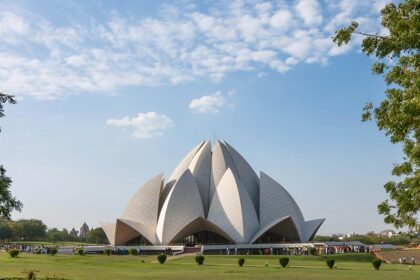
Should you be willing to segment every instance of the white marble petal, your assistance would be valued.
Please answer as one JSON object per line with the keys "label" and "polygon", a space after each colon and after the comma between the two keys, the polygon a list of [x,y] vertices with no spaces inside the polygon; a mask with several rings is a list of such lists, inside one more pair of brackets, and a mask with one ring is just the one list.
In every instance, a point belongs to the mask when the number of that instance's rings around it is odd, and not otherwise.
{"label": "white marble petal", "polygon": [[195,155],[189,166],[189,168],[194,178],[200,192],[205,214],[209,213],[208,212],[209,204],[209,190],[210,186],[211,164],[211,159],[212,155],[211,146],[211,142],[207,140]]}
{"label": "white marble petal", "polygon": [[262,228],[279,218],[287,216],[291,217],[296,225],[299,233],[300,239],[302,239],[302,228],[305,222],[304,221],[303,216],[297,204],[289,193],[277,182],[266,174],[261,171],[260,178],[260,224]]}
{"label": "white marble petal", "polygon": [[225,173],[218,185],[211,204],[208,216],[208,220],[216,225],[230,236],[236,243],[240,244],[249,243],[259,227],[257,215],[252,202],[246,189],[242,186],[240,181],[236,178],[231,169],[229,168]]}
{"label": "white marble petal", "polygon": [[188,168],[179,179],[172,189],[163,205],[160,213],[156,231],[159,242],[164,245],[168,244],[179,231],[198,217],[205,217],[200,193],[192,175]]}
{"label": "white marble petal", "polygon": [[115,244],[115,232],[116,224],[114,223],[101,223],[100,225],[101,227],[104,231],[111,246]]}
{"label": "white marble petal", "polygon": [[259,209],[259,179],[257,175],[250,165],[242,156],[239,152],[238,152],[230,145],[225,141],[226,146],[236,167],[237,173],[242,184],[246,189],[248,191],[249,195],[253,202],[253,203],[258,215]]}

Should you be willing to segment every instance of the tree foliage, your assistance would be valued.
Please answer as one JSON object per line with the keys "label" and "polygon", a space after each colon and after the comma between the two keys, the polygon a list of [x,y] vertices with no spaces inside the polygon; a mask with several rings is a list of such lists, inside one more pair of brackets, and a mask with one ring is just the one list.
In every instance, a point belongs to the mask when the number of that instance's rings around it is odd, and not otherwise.
{"label": "tree foliage", "polygon": [[1,91],[0,94],[0,118],[5,116],[4,113],[4,111],[3,104],[8,103],[15,104],[16,102],[14,98],[14,96],[2,93]]}
{"label": "tree foliage", "polygon": [[[22,207],[22,203],[14,197],[13,197],[11,193],[10,188],[12,181],[9,177],[6,176],[6,171],[2,165],[0,165],[0,218],[10,219],[12,210],[21,211]],[[13,96],[5,94],[0,92],[0,118],[4,116],[4,109],[3,104],[8,103],[12,104],[16,103]],[[1,126],[0,131],[1,133]]]}
{"label": "tree foliage", "polygon": [[12,181],[9,177],[6,176],[6,170],[2,167],[4,166],[0,165],[0,218],[10,219],[11,215],[11,212],[14,210],[21,211],[22,207],[22,203],[14,197],[13,197],[11,193],[10,188]]}
{"label": "tree foliage", "polygon": [[70,235],[67,229],[63,228],[64,229],[60,230],[56,228],[50,228],[46,233],[48,242],[49,241],[55,242],[60,241],[74,241],[71,239],[74,239]]}
{"label": "tree foliage", "polygon": [[96,229],[91,229],[88,233],[87,238],[86,238],[88,243],[97,244],[108,244],[108,240],[104,231],[102,228],[94,228]]}
{"label": "tree foliage", "polygon": [[12,239],[16,240],[39,241],[44,240],[46,233],[47,227],[41,220],[33,219],[23,219],[16,221],[9,221],[8,223],[12,232]]}
{"label": "tree foliage", "polygon": [[0,219],[0,241],[38,241],[61,242],[80,242],[84,243],[87,242],[93,244],[108,244],[107,238],[102,228],[91,229],[88,233],[87,238],[76,236],[72,236],[66,228],[61,229],[53,228],[47,228],[43,221],[35,219],[22,219],[15,221]]}
{"label": "tree foliage", "polygon": [[377,59],[371,70],[373,74],[382,75],[387,85],[386,96],[384,100],[376,106],[372,103],[367,103],[363,111],[362,121],[370,120],[373,114],[379,129],[383,131],[390,137],[391,142],[401,144],[404,152],[403,163],[395,164],[392,170],[392,174],[400,179],[387,182],[384,187],[390,198],[378,205],[378,212],[385,215],[385,222],[392,224],[398,228],[405,226],[418,230],[420,227],[416,216],[420,208],[420,0],[406,0],[397,5],[390,3],[381,10],[381,22],[384,28],[389,31],[387,35],[370,34],[360,31],[358,22],[353,22],[348,26],[337,31],[333,40],[338,46],[349,43],[354,34],[364,36],[362,43],[362,52]]}

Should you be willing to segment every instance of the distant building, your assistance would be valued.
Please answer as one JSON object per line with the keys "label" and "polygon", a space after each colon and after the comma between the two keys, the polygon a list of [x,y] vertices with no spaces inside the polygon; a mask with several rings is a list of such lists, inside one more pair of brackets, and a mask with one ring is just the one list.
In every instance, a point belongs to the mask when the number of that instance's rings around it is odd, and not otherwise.
{"label": "distant building", "polygon": [[86,223],[85,221],[81,227],[79,233],[79,237],[84,238],[86,238],[89,231],[89,227]]}
{"label": "distant building", "polygon": [[78,237],[79,232],[73,227],[69,234],[70,234],[70,236],[74,237]]}
{"label": "distant building", "polygon": [[380,232],[380,236],[390,238],[398,234],[394,231],[389,229],[387,230],[383,230],[385,231]]}

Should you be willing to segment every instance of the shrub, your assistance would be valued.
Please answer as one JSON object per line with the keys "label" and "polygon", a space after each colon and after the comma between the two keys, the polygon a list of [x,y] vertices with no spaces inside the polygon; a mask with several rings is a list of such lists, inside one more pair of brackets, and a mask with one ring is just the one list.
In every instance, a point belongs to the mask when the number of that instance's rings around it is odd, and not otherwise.
{"label": "shrub", "polygon": [[112,255],[111,254],[111,250],[108,248],[106,249],[104,249],[103,254],[107,255],[108,256]]}
{"label": "shrub", "polygon": [[49,251],[51,256],[52,256],[56,255],[58,251],[57,248],[51,248]]}
{"label": "shrub", "polygon": [[245,259],[244,258],[240,258],[238,261],[239,266],[242,267],[244,265],[245,261]]}
{"label": "shrub", "polygon": [[283,257],[279,259],[279,262],[282,267],[286,267],[287,266],[289,262],[289,258],[287,257]]}
{"label": "shrub", "polygon": [[205,259],[203,255],[197,255],[195,258],[195,260],[198,265],[202,265],[204,263],[204,259]]}
{"label": "shrub", "polygon": [[377,270],[379,270],[381,265],[381,260],[377,259],[373,259],[372,262],[373,267]]}
{"label": "shrub", "polygon": [[8,252],[11,257],[14,258],[18,256],[19,254],[19,250],[15,249],[10,249]]}
{"label": "shrub", "polygon": [[313,255],[317,255],[318,253],[316,249],[317,248],[311,247],[309,250],[310,254]]}
{"label": "shrub", "polygon": [[326,262],[327,265],[331,270],[334,266],[335,262],[336,261],[332,259],[328,259]]}
{"label": "shrub", "polygon": [[83,248],[78,248],[76,251],[77,254],[81,256],[85,255],[84,254],[84,252]]}
{"label": "shrub", "polygon": [[166,260],[167,256],[164,254],[159,254],[157,257],[158,260],[160,264],[164,264]]}
{"label": "shrub", "polygon": [[137,250],[133,248],[132,248],[130,249],[129,250],[129,254],[135,256],[138,254]]}
{"label": "shrub", "polygon": [[28,270],[27,278],[25,279],[31,280],[35,280],[36,278],[35,272],[37,271],[34,270],[30,270],[29,272]]}

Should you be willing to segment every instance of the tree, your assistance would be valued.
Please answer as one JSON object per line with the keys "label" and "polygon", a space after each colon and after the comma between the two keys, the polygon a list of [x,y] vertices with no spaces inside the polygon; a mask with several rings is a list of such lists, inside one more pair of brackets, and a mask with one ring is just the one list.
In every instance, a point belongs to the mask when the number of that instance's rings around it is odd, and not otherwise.
{"label": "tree", "polygon": [[14,98],[14,96],[5,94],[1,92],[0,93],[0,118],[5,116],[4,113],[4,111],[3,104],[7,103],[16,104],[16,102]]}
{"label": "tree", "polygon": [[[2,165],[0,165],[0,218],[10,219],[12,210],[21,211],[22,207],[22,203],[11,195],[10,188],[12,181],[9,177],[6,176],[6,171]],[[0,118],[4,116],[4,111],[3,104],[6,103],[13,103],[11,104],[17,103],[11,95],[4,94],[0,92]],[[1,127],[0,130],[1,132]]]}
{"label": "tree", "polygon": [[101,244],[108,244],[108,240],[105,233],[102,228],[97,228],[89,231],[87,237],[87,241],[88,243]]}
{"label": "tree", "polygon": [[34,219],[22,219],[15,222],[11,222],[12,231],[13,235],[13,238],[17,240],[26,240],[31,241],[42,240],[46,235],[47,226],[40,220]]}
{"label": "tree", "polygon": [[52,242],[61,241],[69,241],[71,238],[67,229],[63,228],[62,230],[58,230],[57,228],[50,228],[47,233],[47,237],[48,241],[54,241]]}
{"label": "tree", "polygon": [[0,240],[8,240],[12,239],[12,231],[11,229],[8,221],[4,219],[0,219]]}
{"label": "tree", "polygon": [[385,215],[384,221],[398,228],[407,226],[413,229],[420,230],[419,224],[416,216],[420,208],[420,0],[406,0],[397,5],[390,3],[381,10],[381,20],[383,27],[390,32],[384,35],[366,33],[359,30],[358,22],[353,22],[348,26],[337,31],[333,39],[338,46],[349,43],[354,34],[363,36],[362,50],[366,55],[375,57],[376,61],[371,68],[372,74],[383,75],[387,85],[386,96],[382,102],[376,106],[370,102],[365,105],[362,116],[363,121],[370,120],[373,114],[379,129],[389,136],[392,143],[402,145],[404,155],[402,163],[395,164],[392,170],[392,175],[401,178],[397,181],[390,181],[383,185],[390,198],[377,205],[379,213]]}
{"label": "tree", "polygon": [[11,215],[11,212],[14,210],[21,211],[22,207],[22,203],[14,197],[13,197],[11,193],[10,188],[12,181],[9,177],[6,176],[6,171],[2,165],[0,165],[0,218],[9,219],[10,219]]}

